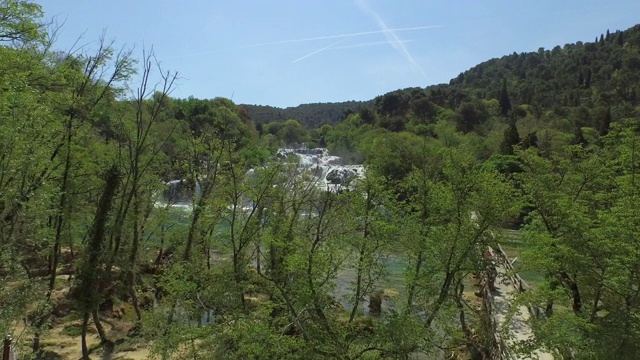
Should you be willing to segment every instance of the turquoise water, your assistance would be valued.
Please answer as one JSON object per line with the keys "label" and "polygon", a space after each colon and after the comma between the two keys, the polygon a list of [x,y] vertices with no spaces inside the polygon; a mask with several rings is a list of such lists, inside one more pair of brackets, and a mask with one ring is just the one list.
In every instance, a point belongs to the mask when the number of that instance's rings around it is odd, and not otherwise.
{"label": "turquoise water", "polygon": [[[386,272],[375,285],[376,289],[392,289],[399,293],[403,292],[405,285],[405,277],[404,272],[408,266],[400,257],[394,256],[390,256],[380,262],[386,266]],[[352,311],[353,307],[353,297],[351,296],[354,292],[355,284],[357,277],[356,268],[348,267],[339,271],[336,281],[336,287],[334,290],[333,295],[347,311]],[[398,309],[393,300],[387,297],[383,297],[382,306],[382,312]],[[369,300],[367,295],[360,303],[360,312],[366,315],[369,315]]]}

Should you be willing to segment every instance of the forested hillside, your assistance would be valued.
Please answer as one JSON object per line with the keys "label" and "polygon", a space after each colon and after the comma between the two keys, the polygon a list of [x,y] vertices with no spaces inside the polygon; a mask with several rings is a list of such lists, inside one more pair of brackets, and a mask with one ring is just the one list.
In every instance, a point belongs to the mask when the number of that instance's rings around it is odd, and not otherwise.
{"label": "forested hillside", "polygon": [[602,103],[611,106],[627,101],[635,103],[639,100],[637,90],[634,85],[638,83],[640,66],[638,47],[640,43],[640,27],[636,26],[625,31],[608,32],[597,37],[594,42],[579,42],[562,46],[557,46],[550,50],[541,48],[536,52],[514,54],[482,63],[462,73],[449,83],[453,88],[471,91],[480,98],[498,98],[504,80],[510,90],[511,99],[517,104],[534,104],[542,108],[563,107],[596,106]]}
{"label": "forested hillside", "polygon": [[[638,84],[640,80],[640,25],[623,31],[602,34],[592,43],[569,44],[549,50],[540,49],[536,52],[509,55],[498,59],[492,59],[463,72],[448,85],[431,86],[424,89],[415,88],[395,91],[375,98],[372,106],[359,111],[358,125],[347,126],[348,121],[337,125],[343,128],[360,128],[366,125],[395,132],[406,131],[419,135],[433,135],[434,128],[441,119],[455,126],[456,130],[484,137],[486,149],[478,149],[485,157],[497,152],[510,152],[509,147],[499,150],[505,128],[515,126],[516,130],[511,132],[512,139],[505,139],[515,145],[521,140],[528,144],[535,140],[543,148],[559,141],[585,143],[596,140],[593,136],[606,134],[612,119],[635,117],[638,103]],[[344,138],[333,141],[335,150],[353,153],[357,149]]]}
{"label": "forested hillside", "polygon": [[[550,137],[552,129],[571,134],[581,142],[585,136],[584,131],[595,131],[600,134],[606,133],[612,118],[632,117],[640,98],[637,85],[640,81],[640,25],[623,31],[607,32],[595,38],[595,42],[569,44],[555,47],[551,50],[540,49],[536,52],[514,54],[484,62],[462,73],[448,84],[398,90],[375,98],[368,102],[353,102],[329,104],[308,104],[286,109],[244,105],[252,119],[266,132],[276,135],[287,120],[289,125],[294,121],[310,132],[307,138],[293,137],[299,142],[307,141],[317,145],[327,133],[328,126],[319,134],[313,131],[323,125],[344,127],[348,114],[359,113],[359,123],[389,130],[393,132],[407,131],[420,135],[432,133],[434,124],[443,119],[455,124],[458,131],[475,133],[481,136],[498,137],[490,132],[501,126],[495,122],[498,117],[507,116],[515,123],[522,137],[531,140],[541,131],[543,136]],[[353,155],[357,150],[350,144],[334,145],[334,150]],[[486,155],[496,152],[498,145],[494,143]]]}
{"label": "forested hillside", "polygon": [[317,128],[325,124],[334,125],[350,113],[358,112],[362,107],[366,106],[369,102],[350,101],[337,103],[325,103],[303,104],[293,107],[283,108],[285,109],[264,105],[249,105],[243,104],[239,105],[246,108],[251,118],[257,123],[281,122],[290,119],[296,119],[304,126],[308,128]]}
{"label": "forested hillside", "polygon": [[[637,359],[640,352],[640,181],[636,178],[640,163],[639,63],[640,27],[600,36],[597,41],[491,60],[467,71],[447,85],[405,89],[382,95],[367,103],[313,104],[297,107],[282,117],[260,107],[238,106],[228,99],[179,99],[170,97],[178,73],[161,68],[151,49],[126,50],[103,38],[92,48],[58,50],[40,7],[31,1],[2,0],[0,6],[0,332],[14,335],[13,344],[23,359],[131,358],[182,359],[396,359],[418,358],[493,359],[503,356],[502,340],[514,334],[496,327],[479,288],[490,289],[492,260],[486,249],[502,244],[518,254],[515,265],[531,283],[531,290],[512,302],[545,309],[529,322],[536,338],[509,350],[526,358],[536,349],[545,349],[559,359]],[[365,164],[348,181],[330,189],[319,179],[320,163],[334,165],[341,161]],[[333,156],[323,156],[323,151],[277,152],[279,147],[303,145],[327,147]]]}

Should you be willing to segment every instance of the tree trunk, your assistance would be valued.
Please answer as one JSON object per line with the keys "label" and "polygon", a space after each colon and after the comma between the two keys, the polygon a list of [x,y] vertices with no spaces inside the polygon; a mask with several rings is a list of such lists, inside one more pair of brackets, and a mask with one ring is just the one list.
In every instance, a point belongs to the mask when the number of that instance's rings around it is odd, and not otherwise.
{"label": "tree trunk", "polygon": [[134,206],[133,210],[134,216],[134,224],[132,244],[129,260],[129,269],[126,277],[129,290],[136,316],[139,322],[141,319],[141,312],[139,308],[135,285],[136,287],[136,266],[138,255],[139,243],[141,234],[140,215],[140,200],[136,182],[134,182],[134,201],[133,199]]}
{"label": "tree trunk", "polygon": [[198,204],[193,210],[193,215],[191,223],[187,237],[183,257],[184,262],[189,260],[194,237],[195,237],[195,229],[197,225],[201,212],[201,204]]}
{"label": "tree trunk", "polygon": [[554,304],[553,301],[549,301],[546,306],[545,311],[545,316],[547,317],[551,317],[553,314],[553,308]]}
{"label": "tree trunk", "polygon": [[415,292],[415,288],[416,288],[415,282],[418,278],[420,273],[423,260],[423,255],[421,250],[418,254],[418,258],[417,259],[413,276],[414,278],[408,288],[407,303],[407,311],[410,312],[413,304],[413,300]]}
{"label": "tree trunk", "polygon": [[582,306],[581,301],[581,297],[578,286],[575,280],[570,277],[566,272],[562,271],[560,275],[562,283],[570,290],[573,301],[573,306],[572,304],[573,311],[577,314],[581,312],[581,308]]}
{"label": "tree trunk", "polygon": [[89,353],[86,340],[88,326],[89,316],[89,312],[85,312],[83,316],[82,329],[81,337],[82,357],[83,360],[89,360]]}
{"label": "tree trunk", "polygon": [[34,335],[34,337],[32,343],[32,349],[34,355],[35,353],[36,358],[39,358],[40,356],[40,332],[41,331],[37,330]]}
{"label": "tree trunk", "polygon": [[86,248],[87,257],[85,264],[78,274],[80,299],[80,305],[84,312],[81,341],[82,345],[83,359],[88,359],[88,351],[86,343],[86,336],[88,323],[90,314],[94,314],[94,321],[103,340],[104,332],[97,317],[97,307],[100,301],[99,290],[97,287],[97,281],[100,277],[102,267],[100,262],[108,217],[120,180],[119,172],[117,166],[114,165],[107,171],[105,184],[97,206],[89,241]]}
{"label": "tree trunk", "polygon": [[91,314],[98,333],[100,338],[101,342],[104,343],[108,341],[106,335],[104,328],[102,325],[98,315],[97,310],[94,309]]}
{"label": "tree trunk", "polygon": [[50,274],[49,289],[47,297],[50,298],[52,292],[55,287],[55,283],[61,243],[62,230],[64,222],[64,216],[68,187],[68,182],[71,165],[71,148],[73,116],[70,116],[67,122],[66,131],[67,131],[66,142],[66,152],[65,163],[60,191],[60,198],[57,218],[55,222],[56,224],[54,243],[51,256]]}

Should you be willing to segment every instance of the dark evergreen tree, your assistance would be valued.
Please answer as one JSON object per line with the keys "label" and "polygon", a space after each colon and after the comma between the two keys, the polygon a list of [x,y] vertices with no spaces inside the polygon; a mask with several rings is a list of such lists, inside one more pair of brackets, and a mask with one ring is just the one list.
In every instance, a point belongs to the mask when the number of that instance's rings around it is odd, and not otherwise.
{"label": "dark evergreen tree", "polygon": [[611,110],[612,109],[608,108],[607,109],[603,116],[600,116],[602,117],[598,119],[597,127],[598,132],[600,136],[605,136],[609,131],[610,126],[612,119]]}
{"label": "dark evergreen tree", "polygon": [[361,119],[363,123],[368,124],[373,124],[375,121],[375,115],[374,111],[370,108],[369,107],[365,107],[360,110],[359,114]]}
{"label": "dark evergreen tree", "polygon": [[585,79],[585,88],[590,88],[591,84],[592,73],[591,69],[588,69],[587,72]]}
{"label": "dark evergreen tree", "polygon": [[579,74],[578,83],[578,87],[582,87],[584,84],[584,77],[581,71]]}
{"label": "dark evergreen tree", "polygon": [[379,115],[391,117],[396,116],[404,116],[409,108],[409,97],[404,93],[400,91],[395,91],[378,97],[374,100],[374,104]]}
{"label": "dark evergreen tree", "polygon": [[599,41],[600,45],[604,45],[604,43],[605,43],[603,34],[601,34],[600,37]]}
{"label": "dark evergreen tree", "polygon": [[572,142],[572,144],[577,145],[582,145],[580,146],[585,147],[589,144],[584,136],[584,135],[582,128],[578,126],[574,128],[574,138]]}
{"label": "dark evergreen tree", "polygon": [[428,122],[431,119],[436,116],[436,110],[434,106],[428,98],[424,97],[419,99],[413,100],[411,103],[411,108],[414,114],[418,119],[424,123]]}
{"label": "dark evergreen tree", "polygon": [[501,112],[502,115],[506,117],[511,109],[511,104],[508,92],[507,90],[506,79],[504,79],[503,82],[503,86],[500,95],[499,101]]}
{"label": "dark evergreen tree", "polygon": [[607,42],[611,41],[610,40],[610,35],[611,37],[609,29],[607,29],[605,40]]}
{"label": "dark evergreen tree", "polygon": [[517,128],[515,119],[510,119],[509,126],[505,130],[502,143],[500,149],[501,154],[506,155],[512,155],[514,152],[513,147],[520,144],[521,140]]}
{"label": "dark evergreen tree", "polygon": [[381,127],[393,132],[398,132],[403,131],[405,127],[406,119],[402,116],[396,115],[398,116],[380,116],[377,122],[377,126]]}
{"label": "dark evergreen tree", "polygon": [[327,144],[324,136],[322,136],[319,142],[318,146],[321,148],[326,148],[327,146]]}
{"label": "dark evergreen tree", "polygon": [[522,141],[522,145],[524,149],[526,149],[532,147],[537,147],[538,145],[538,140],[537,133],[538,132],[534,131],[527,134]]}
{"label": "dark evergreen tree", "polygon": [[624,38],[623,33],[625,32],[620,31],[617,38],[617,45],[622,46],[624,45]]}
{"label": "dark evergreen tree", "polygon": [[471,131],[478,125],[485,121],[488,116],[484,113],[484,109],[480,109],[476,104],[469,102],[465,102],[460,105],[458,111],[460,116],[457,119],[456,123],[458,130],[466,133]]}
{"label": "dark evergreen tree", "polygon": [[354,112],[352,109],[347,109],[343,111],[341,119],[340,119],[341,121],[345,119],[351,115],[355,113]]}

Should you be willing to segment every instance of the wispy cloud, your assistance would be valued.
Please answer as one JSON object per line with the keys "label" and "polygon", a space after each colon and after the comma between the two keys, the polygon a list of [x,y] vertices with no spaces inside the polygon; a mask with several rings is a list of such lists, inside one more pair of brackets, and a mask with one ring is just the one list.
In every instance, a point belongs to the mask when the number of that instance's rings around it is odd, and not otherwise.
{"label": "wispy cloud", "polygon": [[[348,39],[344,39],[339,41],[322,48],[314,51],[304,56],[293,61],[292,63],[295,63],[323,51],[328,50],[334,50],[347,49],[367,47],[381,45],[387,45],[390,43],[387,41],[370,42],[353,44],[352,45],[334,46]],[[413,38],[409,40],[401,40],[402,43],[406,43],[414,41]]]}
{"label": "wispy cloud", "polygon": [[380,32],[384,34],[387,38],[387,41],[390,45],[401,53],[411,65],[412,67],[426,77],[425,72],[415,60],[396,33],[399,30],[390,28],[386,23],[368,4],[365,0],[355,0],[356,5],[362,10],[373,18],[381,29]]}

